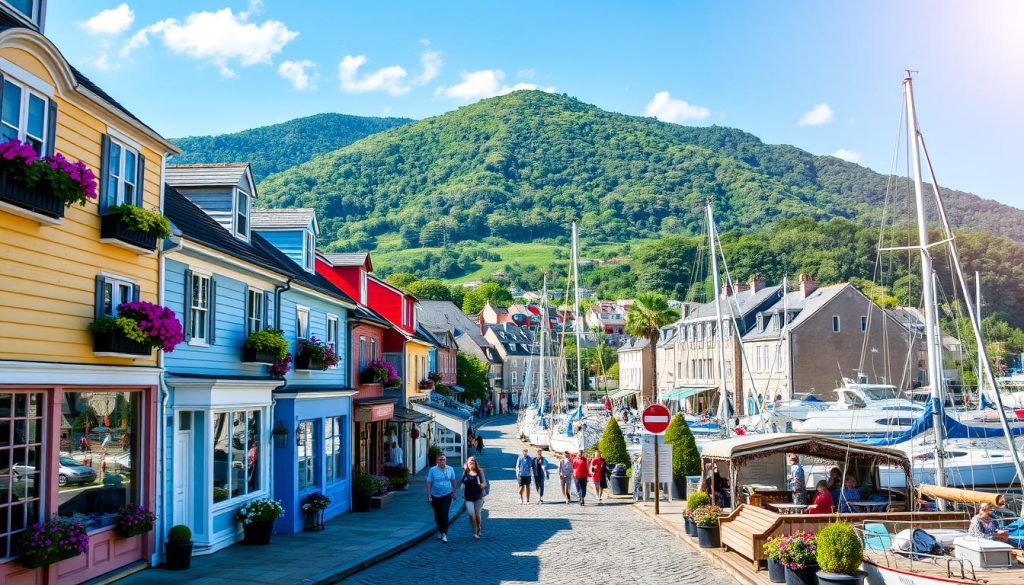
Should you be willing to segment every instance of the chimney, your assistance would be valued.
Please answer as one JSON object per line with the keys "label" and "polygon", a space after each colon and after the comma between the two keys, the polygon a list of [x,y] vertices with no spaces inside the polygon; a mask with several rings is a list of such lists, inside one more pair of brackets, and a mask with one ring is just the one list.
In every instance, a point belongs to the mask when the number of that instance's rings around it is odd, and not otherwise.
{"label": "chimney", "polygon": [[733,290],[730,284],[724,283],[721,290],[721,297],[726,298],[733,295]]}
{"label": "chimney", "polygon": [[766,282],[764,276],[758,274],[751,276],[750,283],[750,290],[755,293],[761,290],[765,287]]}
{"label": "chimney", "polygon": [[800,284],[801,299],[805,299],[818,288],[818,283],[814,281],[811,275],[806,273],[802,273],[799,278]]}

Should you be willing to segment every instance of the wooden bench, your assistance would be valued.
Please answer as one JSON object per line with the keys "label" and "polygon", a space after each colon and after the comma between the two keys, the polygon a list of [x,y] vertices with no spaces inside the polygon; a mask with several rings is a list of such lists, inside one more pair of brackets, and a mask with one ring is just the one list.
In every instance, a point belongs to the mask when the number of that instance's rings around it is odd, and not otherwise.
{"label": "wooden bench", "polygon": [[764,542],[775,533],[781,521],[781,516],[769,510],[744,503],[728,516],[720,518],[720,530],[722,547],[727,551],[732,550],[751,560],[755,571],[759,569],[761,560],[765,560],[763,549]]}

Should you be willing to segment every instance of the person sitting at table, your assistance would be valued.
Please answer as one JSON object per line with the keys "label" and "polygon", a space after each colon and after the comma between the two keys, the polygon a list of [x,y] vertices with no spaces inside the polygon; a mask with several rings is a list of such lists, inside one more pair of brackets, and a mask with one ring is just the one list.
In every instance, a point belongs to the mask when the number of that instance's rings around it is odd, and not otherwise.
{"label": "person sitting at table", "polygon": [[845,478],[844,486],[840,491],[839,496],[835,503],[840,513],[849,513],[855,511],[848,503],[852,501],[858,501],[861,499],[860,490],[858,489],[856,480],[853,475],[848,474]]}
{"label": "person sitting at table", "polygon": [[839,467],[833,467],[829,472],[829,477],[827,481],[827,489],[835,495],[836,490],[841,489],[843,482],[842,474]]}
{"label": "person sitting at table", "polygon": [[969,527],[968,536],[984,539],[1001,541],[1008,542],[1008,531],[999,529],[998,521],[991,516],[995,506],[989,503],[983,503],[979,508],[977,514],[972,517]]}
{"label": "person sitting at table", "polygon": [[821,480],[816,483],[816,492],[812,503],[807,510],[807,514],[829,514],[833,512],[833,497],[828,489],[826,481]]}

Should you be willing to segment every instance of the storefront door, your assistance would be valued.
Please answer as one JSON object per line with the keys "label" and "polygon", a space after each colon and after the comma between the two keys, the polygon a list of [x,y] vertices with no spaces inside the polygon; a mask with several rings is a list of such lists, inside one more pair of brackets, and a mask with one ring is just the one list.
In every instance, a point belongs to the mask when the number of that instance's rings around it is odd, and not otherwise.
{"label": "storefront door", "polygon": [[192,412],[184,411],[179,414],[178,430],[175,435],[174,454],[173,495],[173,523],[193,527],[191,509],[193,458],[192,452],[193,446],[193,435],[191,427]]}

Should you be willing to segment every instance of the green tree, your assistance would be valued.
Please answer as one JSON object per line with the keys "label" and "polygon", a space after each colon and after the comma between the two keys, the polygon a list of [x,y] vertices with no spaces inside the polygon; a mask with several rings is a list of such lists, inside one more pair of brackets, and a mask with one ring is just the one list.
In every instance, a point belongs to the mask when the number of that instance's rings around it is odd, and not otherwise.
{"label": "green tree", "polygon": [[673,479],[678,482],[684,481],[687,475],[700,475],[700,457],[693,434],[685,422],[682,413],[676,413],[664,435],[665,442],[671,444],[673,453],[672,470]]}
{"label": "green tree", "polygon": [[610,417],[599,443],[599,449],[606,462],[611,466],[619,463],[624,464],[627,468],[631,466],[631,460],[628,453],[624,437],[617,421],[614,417]]}
{"label": "green tree", "polygon": [[404,223],[399,230],[399,234],[403,244],[407,248],[415,248],[419,244],[420,230],[414,225],[410,223]]}
{"label": "green tree", "polygon": [[386,278],[386,282],[396,287],[404,289],[413,283],[419,280],[419,277],[413,274],[406,272],[395,272]]}
{"label": "green tree", "polygon": [[452,301],[451,290],[442,280],[432,279],[423,279],[411,283],[404,287],[407,292],[422,300],[448,301]]}
{"label": "green tree", "polygon": [[[637,337],[647,339],[650,345],[649,356],[653,380],[657,380],[656,345],[661,333],[661,328],[673,322],[679,318],[679,311],[668,306],[666,299],[661,295],[653,293],[643,293],[638,295],[634,303],[627,312],[625,329],[628,334]],[[644,389],[647,395],[642,397],[643,401],[648,404],[655,402],[656,398],[655,384],[652,383],[648,389]]]}
{"label": "green tree", "polygon": [[449,287],[450,291],[451,300],[456,306],[461,308],[463,305],[466,289],[458,284],[454,284]]}
{"label": "green tree", "polygon": [[477,399],[485,401],[489,398],[488,385],[488,364],[475,356],[462,352],[458,352],[456,362],[456,373],[457,383],[465,389],[464,397],[470,401]]}
{"label": "green tree", "polygon": [[462,307],[463,312],[469,315],[478,314],[484,307],[488,301],[493,305],[504,306],[511,304],[512,300],[511,292],[506,288],[496,283],[485,283],[466,293],[464,299]]}

